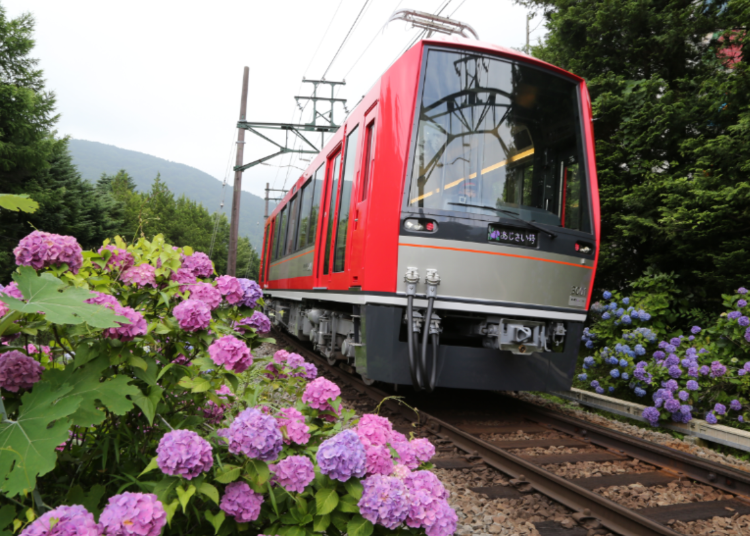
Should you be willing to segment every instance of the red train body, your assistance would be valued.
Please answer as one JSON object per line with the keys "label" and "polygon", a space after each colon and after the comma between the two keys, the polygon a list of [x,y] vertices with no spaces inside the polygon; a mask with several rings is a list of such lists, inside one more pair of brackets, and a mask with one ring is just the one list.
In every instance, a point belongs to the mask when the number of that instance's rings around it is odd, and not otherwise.
{"label": "red train body", "polygon": [[554,66],[501,47],[461,38],[421,41],[401,56],[376,82],[266,221],[260,279],[273,322],[312,344],[331,361],[346,362],[365,378],[393,383],[487,389],[556,389],[569,387],[595,273],[599,242],[599,208],[589,96],[583,80]]}

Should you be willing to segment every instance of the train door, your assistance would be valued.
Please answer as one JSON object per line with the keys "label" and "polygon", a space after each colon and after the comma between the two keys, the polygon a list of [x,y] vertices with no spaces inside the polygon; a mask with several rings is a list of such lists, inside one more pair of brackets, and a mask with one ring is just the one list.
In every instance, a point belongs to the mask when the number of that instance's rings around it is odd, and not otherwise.
{"label": "train door", "polygon": [[271,218],[266,224],[264,239],[264,244],[262,250],[262,254],[259,272],[259,284],[264,285],[264,289],[267,287],[268,277],[268,273],[270,262],[270,247],[273,224],[273,220]]}
{"label": "train door", "polygon": [[373,178],[375,150],[377,117],[377,107],[374,107],[365,115],[361,162],[354,190],[354,216],[352,223],[350,273],[352,287],[363,287],[365,276],[363,264],[364,260],[365,235],[369,201],[369,191]]}
{"label": "train door", "polygon": [[321,253],[317,259],[314,282],[316,288],[328,288],[331,272],[331,264],[332,236],[335,225],[335,219],[341,158],[341,148],[340,146],[327,158],[326,177],[324,188],[324,194],[322,206],[322,218],[317,250]]}

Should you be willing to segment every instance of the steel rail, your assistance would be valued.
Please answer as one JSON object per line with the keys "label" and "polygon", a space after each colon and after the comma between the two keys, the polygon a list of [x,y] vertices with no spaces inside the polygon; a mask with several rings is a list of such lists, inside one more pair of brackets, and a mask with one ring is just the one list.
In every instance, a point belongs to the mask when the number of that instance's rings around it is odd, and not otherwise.
{"label": "steel rail", "polygon": [[[626,508],[608,499],[541,468],[528,461],[507,452],[432,416],[419,411],[417,421],[428,426],[428,430],[451,441],[460,448],[468,453],[477,455],[487,464],[516,479],[527,482],[536,490],[588,518],[596,518],[607,528],[624,536],[678,536],[677,532],[632,510]],[[390,411],[401,415],[410,420],[414,420],[414,411],[389,398],[389,394],[375,387],[366,385],[354,376],[337,367],[330,365],[322,358],[288,335],[275,328],[274,335],[320,365],[328,372],[358,391],[378,402],[385,400],[384,404]]]}

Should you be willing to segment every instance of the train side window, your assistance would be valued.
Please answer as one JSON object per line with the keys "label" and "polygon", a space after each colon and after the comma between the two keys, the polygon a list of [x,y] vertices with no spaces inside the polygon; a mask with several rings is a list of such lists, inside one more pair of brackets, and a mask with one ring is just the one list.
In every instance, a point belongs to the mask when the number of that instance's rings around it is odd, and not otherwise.
{"label": "train side window", "polygon": [[277,246],[280,227],[281,218],[277,214],[274,224],[274,228],[269,254],[271,261],[274,261],[278,258],[276,244]]}
{"label": "train side window", "polygon": [[314,178],[306,183],[303,187],[300,194],[301,204],[299,215],[299,221],[297,230],[296,245],[295,252],[307,246],[307,235],[310,224],[310,212],[312,201],[312,197],[314,186]]}
{"label": "train side window", "polygon": [[280,258],[284,256],[285,239],[287,230],[288,208],[289,204],[282,209],[282,210],[279,216],[280,222],[279,233],[277,242],[276,253],[276,258]]}
{"label": "train side window", "polygon": [[323,163],[316,171],[311,186],[312,194],[309,229],[307,236],[307,246],[314,245],[315,241],[321,202],[324,179],[325,167]]}
{"label": "train side window", "polygon": [[354,178],[355,166],[359,132],[357,126],[348,134],[344,157],[344,166],[341,184],[341,193],[340,198],[334,255],[334,272],[343,272],[345,268],[345,262],[346,244],[351,202],[351,195]]}
{"label": "train side window", "polygon": [[373,120],[366,127],[365,153],[364,168],[362,172],[362,188],[361,199],[362,201],[366,200],[367,196],[371,171],[372,163],[374,156],[372,149],[373,149],[373,138],[375,134],[375,121]]}
{"label": "train side window", "polygon": [[285,254],[288,255],[294,252],[294,245],[296,234],[298,213],[299,195],[295,195],[289,203],[290,210],[286,243]]}
{"label": "train side window", "polygon": [[563,226],[567,228],[579,230],[589,230],[581,228],[584,220],[581,208],[582,188],[582,176],[581,167],[574,157],[570,157],[563,162],[562,167],[563,208],[562,216]]}
{"label": "train side window", "polygon": [[332,184],[329,197],[328,216],[328,220],[324,253],[324,275],[329,274],[330,256],[331,243],[333,235],[334,218],[335,214],[340,169],[341,153],[340,147],[332,164],[331,175],[331,180]]}

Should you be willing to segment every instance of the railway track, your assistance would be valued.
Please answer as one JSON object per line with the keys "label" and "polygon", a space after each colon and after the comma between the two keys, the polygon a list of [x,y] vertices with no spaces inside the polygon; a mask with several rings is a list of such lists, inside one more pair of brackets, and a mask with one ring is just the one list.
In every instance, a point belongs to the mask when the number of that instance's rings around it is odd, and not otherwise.
{"label": "railway track", "polygon": [[[496,393],[471,392],[466,394],[471,400],[442,397],[437,392],[430,396],[409,396],[408,404],[420,409],[418,413],[388,397],[392,395],[327,362],[295,339],[277,331],[275,335],[280,343],[291,347],[356,392],[358,397],[367,397],[384,406],[389,412],[415,424],[417,430],[451,443],[466,454],[440,457],[440,451],[433,462],[440,469],[469,469],[485,464],[511,477],[508,485],[471,488],[491,499],[520,497],[530,492],[537,492],[569,508],[580,529],[560,532],[561,526],[537,527],[541,535],[565,534],[570,536],[611,532],[625,536],[666,535],[683,534],[673,528],[689,522],[750,514],[750,474],[584,421],[563,415]],[[636,488],[659,489],[665,486],[701,486],[701,492],[710,486],[718,500],[687,502],[634,509],[605,495],[618,495],[618,490]],[[617,464],[627,469],[616,474],[576,478],[576,467],[588,462]]]}

